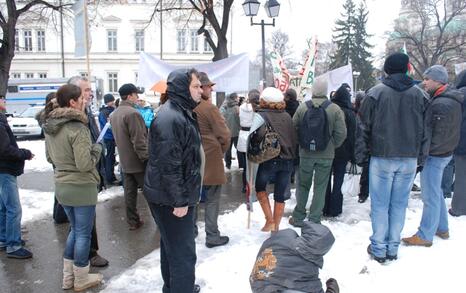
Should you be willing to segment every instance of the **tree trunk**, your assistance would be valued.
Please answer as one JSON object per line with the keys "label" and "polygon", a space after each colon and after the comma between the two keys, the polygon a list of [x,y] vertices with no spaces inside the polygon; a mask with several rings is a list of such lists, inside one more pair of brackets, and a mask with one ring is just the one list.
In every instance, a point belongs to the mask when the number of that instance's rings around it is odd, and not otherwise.
{"label": "tree trunk", "polygon": [[212,60],[212,61],[216,61],[228,58],[229,54],[228,56],[227,40],[225,36],[218,36],[219,40],[218,39],[217,47],[214,51],[214,56]]}
{"label": "tree trunk", "polygon": [[9,76],[10,67],[15,54],[14,50],[15,46],[15,30],[17,19],[11,15],[6,24],[7,28],[3,30],[2,45],[0,48],[0,96],[6,96],[7,89]]}

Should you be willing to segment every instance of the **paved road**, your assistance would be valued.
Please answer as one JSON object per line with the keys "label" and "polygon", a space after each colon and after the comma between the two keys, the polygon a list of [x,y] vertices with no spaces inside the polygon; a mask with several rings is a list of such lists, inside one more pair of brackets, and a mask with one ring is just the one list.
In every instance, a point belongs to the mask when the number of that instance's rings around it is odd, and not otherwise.
{"label": "paved road", "polygon": [[[25,231],[24,237],[27,241],[27,246],[35,254],[32,260],[18,260],[8,259],[4,252],[0,253],[0,293],[65,292],[61,289],[62,267],[62,255],[68,230],[68,224],[55,225],[50,217],[30,222],[24,227]],[[129,231],[125,219],[124,198],[120,196],[97,205],[97,228],[100,248],[98,253],[110,260],[110,265],[106,268],[98,270],[104,275],[104,279],[108,280],[112,277],[124,271],[136,262],[139,258],[143,257],[158,247],[160,237],[143,196],[140,194],[138,207],[145,224],[142,228],[136,231]],[[232,172],[227,175],[229,183],[222,189],[221,211],[224,212],[236,209],[241,204],[244,196],[241,192],[241,172]],[[18,180],[20,188],[31,189],[43,191],[53,191],[53,181],[51,172],[44,172],[40,173],[31,173],[22,175]],[[101,290],[103,285],[88,292],[97,292]],[[198,219],[203,219],[202,209]]]}

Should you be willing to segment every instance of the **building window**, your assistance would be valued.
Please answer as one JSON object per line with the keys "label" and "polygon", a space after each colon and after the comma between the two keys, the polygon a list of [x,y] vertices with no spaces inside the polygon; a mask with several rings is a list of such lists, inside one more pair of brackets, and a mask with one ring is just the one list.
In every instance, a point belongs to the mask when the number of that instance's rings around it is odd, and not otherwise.
{"label": "building window", "polygon": [[43,79],[47,78],[47,73],[38,73],[38,78]]}
{"label": "building window", "polygon": [[32,51],[32,31],[30,30],[25,30],[24,33],[24,50],[27,51]]}
{"label": "building window", "polygon": [[186,50],[186,30],[182,29],[177,31],[177,51],[180,52],[185,52]]}
{"label": "building window", "polygon": [[34,73],[25,73],[25,78],[28,79],[33,79],[34,77]]}
{"label": "building window", "polygon": [[113,73],[107,73],[108,79],[108,88],[109,92],[117,92],[118,90],[118,73],[111,72]]}
{"label": "building window", "polygon": [[[204,52],[212,52],[212,48],[211,47],[207,41],[207,38],[204,37]],[[209,35],[212,36],[211,30],[210,32],[209,30]]]}
{"label": "building window", "polygon": [[15,30],[15,51],[19,51],[19,31],[17,30]]}
{"label": "building window", "polygon": [[80,72],[79,74],[81,77],[88,78],[88,73],[86,72]]}
{"label": "building window", "polygon": [[11,73],[11,78],[14,79],[20,79],[21,77],[21,73],[18,73],[14,72],[16,73]]}
{"label": "building window", "polygon": [[115,52],[117,51],[117,31],[115,30],[107,30],[107,37],[108,47],[108,51]]}
{"label": "building window", "polygon": [[37,51],[40,52],[44,52],[45,50],[45,31],[43,30],[38,30],[37,33]]}
{"label": "building window", "polygon": [[135,33],[135,43],[136,47],[135,48],[136,52],[139,52],[144,51],[144,31],[142,30],[137,30]]}
{"label": "building window", "polygon": [[198,37],[197,30],[191,30],[191,52],[197,52],[199,51],[198,44]]}

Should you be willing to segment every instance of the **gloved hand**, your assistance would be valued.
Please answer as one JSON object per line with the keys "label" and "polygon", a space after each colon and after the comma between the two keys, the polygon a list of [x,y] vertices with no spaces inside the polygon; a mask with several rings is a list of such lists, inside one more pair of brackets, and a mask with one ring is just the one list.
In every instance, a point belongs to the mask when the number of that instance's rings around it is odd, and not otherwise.
{"label": "gloved hand", "polygon": [[339,286],[336,280],[332,278],[329,278],[326,282],[327,290],[326,288],[326,293],[340,293]]}

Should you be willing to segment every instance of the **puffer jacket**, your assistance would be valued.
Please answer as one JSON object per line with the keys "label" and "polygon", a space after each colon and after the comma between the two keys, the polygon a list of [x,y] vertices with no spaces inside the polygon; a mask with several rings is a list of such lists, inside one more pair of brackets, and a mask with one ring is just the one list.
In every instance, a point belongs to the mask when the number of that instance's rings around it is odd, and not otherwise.
{"label": "puffer jacket", "polygon": [[355,136],[356,126],[356,116],[353,108],[351,104],[351,95],[345,86],[341,86],[336,92],[334,98],[333,96],[332,102],[339,106],[344,113],[345,117],[345,123],[347,131],[347,135],[346,138],[341,146],[335,149],[335,160],[342,161],[354,161]]}
{"label": "puffer jacket", "polygon": [[357,164],[363,164],[368,162],[370,156],[388,158],[400,157],[405,158],[418,158],[426,155],[428,144],[424,117],[424,113],[428,104],[428,94],[416,86],[415,87],[413,80],[404,74],[394,74],[388,76],[382,83],[377,85],[370,89],[363,101],[358,113],[358,126],[355,151]]}
{"label": "puffer jacket", "polygon": [[201,184],[201,138],[195,114],[192,110],[198,105],[190,96],[187,70],[174,70],[168,77],[167,84],[168,100],[157,113],[151,126],[149,141],[149,159],[146,170],[144,184],[144,194],[148,202],[159,205],[176,207],[195,206],[199,200]]}
{"label": "puffer jacket", "polygon": [[463,112],[462,123],[461,127],[460,140],[458,145],[455,151],[455,154],[458,155],[465,156],[466,154],[466,70],[464,70],[458,75],[456,83],[456,88],[463,93]]}
{"label": "puffer jacket", "polygon": [[31,159],[32,155],[30,151],[26,149],[18,148],[15,138],[9,126],[7,121],[7,117],[2,113],[0,113],[0,173],[8,174],[13,176],[17,176],[21,175],[24,171],[24,164],[25,160]]}
{"label": "puffer jacket", "polygon": [[319,278],[319,271],[323,266],[323,257],[331,248],[335,240],[334,236],[326,226],[309,221],[305,223],[301,230],[301,237],[292,229],[281,230],[274,234],[263,243],[260,249],[250,276],[250,284],[253,293],[269,293],[282,292],[288,289],[310,293],[323,293],[322,283]]}
{"label": "puffer jacket", "polygon": [[446,157],[451,155],[457,146],[460,139],[460,134],[462,118],[462,112],[463,94],[459,91],[448,86],[443,86],[437,90],[431,100],[428,108],[426,112],[426,118],[429,136],[429,155],[433,156]]}

